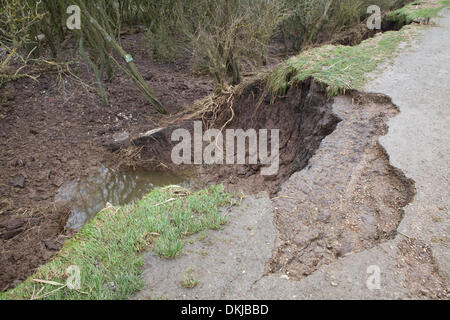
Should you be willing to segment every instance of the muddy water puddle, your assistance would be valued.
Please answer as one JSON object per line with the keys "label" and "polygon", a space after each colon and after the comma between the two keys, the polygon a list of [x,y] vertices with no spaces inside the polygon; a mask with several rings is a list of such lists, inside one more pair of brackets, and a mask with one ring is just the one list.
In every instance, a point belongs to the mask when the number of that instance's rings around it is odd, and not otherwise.
{"label": "muddy water puddle", "polygon": [[156,188],[169,185],[177,185],[189,188],[193,186],[193,182],[188,179],[189,173],[178,173],[160,172],[140,170],[115,171],[105,167],[101,167],[100,169],[89,176],[63,184],[55,196],[55,202],[66,203],[70,203],[72,209],[69,216],[66,227],[72,229],[79,229],[99,212],[109,204],[116,206],[132,203],[139,200],[146,194]]}

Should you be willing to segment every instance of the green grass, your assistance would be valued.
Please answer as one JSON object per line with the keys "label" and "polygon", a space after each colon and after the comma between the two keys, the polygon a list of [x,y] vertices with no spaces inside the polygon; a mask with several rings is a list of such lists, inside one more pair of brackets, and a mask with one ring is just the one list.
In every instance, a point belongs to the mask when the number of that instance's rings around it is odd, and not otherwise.
{"label": "green grass", "polygon": [[[26,281],[14,289],[0,295],[0,299],[27,299],[39,297],[46,299],[125,299],[144,287],[141,272],[144,264],[143,251],[151,250],[156,254],[169,258],[177,257],[183,250],[183,238],[207,229],[219,229],[226,221],[219,208],[234,203],[232,196],[224,192],[223,186],[218,185],[190,194],[178,187],[163,188],[151,192],[136,204],[106,209],[102,211],[70,240],[66,242],[61,251],[48,263],[42,266]],[[66,270],[71,265],[80,267],[81,274],[81,286],[79,290],[72,290],[62,285],[37,283],[34,279],[49,281],[65,284],[67,279]]]}
{"label": "green grass", "polygon": [[386,32],[379,36],[367,40],[356,46],[330,45],[315,48],[305,51],[283,63],[268,76],[268,88],[274,97],[284,95],[291,86],[295,83],[299,83],[309,78],[313,78],[318,81],[327,85],[328,89],[329,95],[333,96],[348,89],[361,89],[366,79],[366,74],[375,70],[380,63],[392,57],[399,44],[409,38],[412,32],[410,28],[403,28],[402,30]]}
{"label": "green grass", "polygon": [[[349,89],[361,89],[366,81],[366,74],[375,70],[379,64],[391,58],[401,42],[408,41],[415,32],[414,28],[403,28],[399,31],[390,31],[374,38],[369,39],[356,46],[327,45],[307,50],[287,60],[269,74],[267,81],[269,90],[274,98],[285,94],[294,83],[299,83],[309,78],[313,78],[326,85],[330,97]],[[436,7],[428,8],[415,8],[420,1],[414,2],[389,14],[387,19],[403,19],[402,24],[409,24],[415,19],[420,17],[425,18],[437,16],[438,12],[450,4],[450,0],[443,0],[436,3]]]}
{"label": "green grass", "polygon": [[194,288],[198,285],[198,281],[195,276],[195,271],[192,267],[185,272],[183,278],[184,276],[182,283],[181,281],[181,286],[185,288],[190,289]]}
{"label": "green grass", "polygon": [[441,10],[446,7],[450,5],[450,0],[443,0],[437,2],[435,7],[420,7],[421,1],[416,1],[404,7],[389,13],[386,19],[401,24],[408,24],[416,19],[421,18],[431,18],[436,17]]}

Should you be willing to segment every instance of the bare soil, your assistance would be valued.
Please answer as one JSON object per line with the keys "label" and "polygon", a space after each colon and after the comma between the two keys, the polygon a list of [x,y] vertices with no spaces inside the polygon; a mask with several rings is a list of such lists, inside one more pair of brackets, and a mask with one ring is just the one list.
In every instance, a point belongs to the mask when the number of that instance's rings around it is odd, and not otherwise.
{"label": "bare soil", "polygon": [[267,270],[268,273],[286,274],[291,278],[300,279],[309,275],[322,266],[348,254],[365,250],[395,237],[403,215],[403,209],[415,196],[414,182],[406,178],[403,173],[390,165],[388,157],[378,142],[378,138],[386,133],[386,121],[399,112],[387,96],[353,92],[349,96],[336,99],[334,107],[338,116],[342,119],[337,128],[327,139],[326,144],[322,144],[320,153],[311,159],[306,169],[293,175],[273,200],[276,213],[275,222],[278,232],[277,244]]}
{"label": "bare soil", "polygon": [[440,273],[433,255],[431,246],[428,245],[420,240],[409,238],[398,243],[399,254],[397,258],[398,262],[397,267],[405,272],[408,276],[406,279],[406,285],[409,291],[414,295],[429,299],[449,299],[449,291],[445,280]]}
{"label": "bare soil", "polygon": [[[272,100],[271,95],[265,91],[265,81],[257,80],[246,86],[242,92],[232,94],[229,99],[213,112],[207,112],[199,116],[176,122],[151,135],[139,135],[131,139],[125,145],[132,149],[137,148],[141,149],[141,160],[134,164],[139,167],[144,166],[163,167],[172,170],[195,170],[199,185],[203,185],[220,182],[224,184],[230,192],[243,192],[252,194],[262,191],[269,191],[273,197],[278,191],[280,186],[295,172],[305,168],[309,160],[314,154],[324,137],[333,132],[340,119],[332,113],[332,100],[328,99],[325,87],[310,79],[289,90],[286,96]],[[192,165],[174,166],[171,162],[171,151],[176,143],[171,141],[172,132],[181,127],[193,132],[193,121],[203,121],[205,128],[241,129],[245,130],[252,129],[280,129],[280,168],[277,174],[272,176],[265,176],[261,175],[262,164],[250,165]],[[226,137],[224,137],[224,152],[226,155]],[[248,158],[248,145],[245,153]]]}

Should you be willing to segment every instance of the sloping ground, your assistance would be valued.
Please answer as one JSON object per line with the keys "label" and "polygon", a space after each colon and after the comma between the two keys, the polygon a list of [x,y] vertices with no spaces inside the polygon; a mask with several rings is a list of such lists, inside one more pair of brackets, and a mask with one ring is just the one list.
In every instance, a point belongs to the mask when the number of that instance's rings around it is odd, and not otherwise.
{"label": "sloping ground", "polygon": [[[324,139],[308,168],[294,175],[283,187],[280,196],[271,204],[266,196],[245,199],[241,207],[231,213],[233,223],[220,232],[208,234],[201,244],[193,244],[190,251],[176,263],[160,260],[148,255],[145,275],[148,288],[135,297],[139,299],[176,298],[325,299],[366,299],[449,298],[449,263],[448,244],[449,234],[448,209],[449,109],[450,41],[442,41],[450,38],[450,10],[446,10],[444,19],[438,20],[441,26],[429,27],[413,51],[405,50],[388,70],[367,85],[367,90],[390,94],[401,113],[389,121],[389,133],[381,139],[381,147],[373,134],[382,128],[387,115],[393,116],[395,112],[390,103],[367,119],[367,123],[363,126],[365,107],[358,107],[347,97],[338,98],[333,108],[343,120],[334,132]],[[272,217],[278,227],[285,225],[293,230],[293,242],[286,241],[276,252],[268,269],[282,270],[285,274],[267,275],[262,270],[270,256],[267,244],[275,241],[276,233]],[[326,235],[339,235],[339,220],[334,233],[332,223],[325,234],[320,232],[320,226],[332,218],[348,222],[350,241],[344,242],[338,255],[333,253],[334,244],[325,242]],[[345,194],[335,211],[342,215],[333,218],[320,208],[315,212],[311,204],[318,203],[321,208],[330,206],[329,200],[339,196],[340,191]],[[194,289],[184,289],[181,284],[185,270],[194,270],[198,284]],[[380,273],[380,288],[373,290],[368,289],[367,282],[375,267]],[[282,196],[291,209],[309,209],[300,211],[296,219],[289,220],[286,211],[276,205],[281,203]],[[409,199],[398,197],[411,187],[410,182],[398,169],[404,170],[407,177],[414,179],[417,194]],[[290,191],[289,186],[308,181],[309,177],[313,178],[309,192]],[[378,234],[386,234],[388,240],[368,249],[365,245],[368,239],[379,240]],[[341,134],[350,137],[343,145],[345,153],[341,156],[337,144]],[[296,224],[304,225],[304,215],[312,216],[314,222],[297,231]],[[306,273],[311,275],[294,282],[287,272],[292,272],[295,278]],[[354,159],[346,166],[341,164],[339,160],[342,156]],[[305,256],[289,253],[291,248],[306,252]],[[402,212],[397,210],[412,199],[412,203]],[[279,233],[278,245],[289,233]],[[317,166],[330,161],[328,170]],[[396,223],[383,225],[392,217]],[[312,234],[318,223],[319,229],[317,236]],[[339,185],[332,183],[341,178]],[[352,243],[358,244],[357,248],[352,247]]]}

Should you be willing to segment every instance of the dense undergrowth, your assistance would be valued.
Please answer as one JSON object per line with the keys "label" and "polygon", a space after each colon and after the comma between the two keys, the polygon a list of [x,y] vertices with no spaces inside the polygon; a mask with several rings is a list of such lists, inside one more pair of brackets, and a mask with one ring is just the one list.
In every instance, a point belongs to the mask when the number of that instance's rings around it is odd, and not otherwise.
{"label": "dense undergrowth", "polygon": [[415,21],[423,22],[432,17],[436,17],[441,10],[450,5],[450,0],[415,1],[399,9],[389,12],[385,17],[385,24],[393,24],[401,29],[397,31],[389,31],[381,33],[354,46],[328,44],[316,47],[308,48],[293,56],[283,62],[267,75],[263,75],[267,84],[266,91],[270,93],[273,99],[285,95],[288,89],[296,83],[300,83],[309,78],[313,78],[317,81],[326,85],[330,97],[353,89],[362,90],[367,78],[367,74],[374,71],[381,63],[392,58],[400,43],[408,43],[417,33],[417,29],[407,27],[401,28]]}
{"label": "dense undergrowth", "polygon": [[[138,28],[146,33],[148,46],[155,58],[171,60],[183,56],[189,56],[193,70],[200,72],[209,72],[216,80],[219,87],[229,83],[235,84],[240,83],[242,64],[257,66],[265,64],[269,46],[276,39],[281,40],[287,51],[298,51],[330,37],[335,33],[366,18],[368,5],[376,4],[386,11],[402,6],[409,0],[203,0],[40,0],[1,0],[0,13],[0,83],[41,72],[42,68],[36,68],[35,64],[67,71],[69,61],[57,61],[58,52],[69,43],[74,47],[71,61],[86,60],[94,72],[99,91],[106,105],[109,99],[102,83],[113,78],[114,66],[123,70],[129,75],[156,110],[165,113],[162,103],[157,100],[134,64],[131,55],[122,49],[120,35],[131,28]],[[81,29],[68,30],[66,22],[72,15],[66,11],[72,5],[77,5],[81,10]],[[20,62],[11,63],[14,59]]]}

